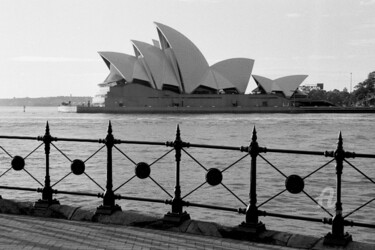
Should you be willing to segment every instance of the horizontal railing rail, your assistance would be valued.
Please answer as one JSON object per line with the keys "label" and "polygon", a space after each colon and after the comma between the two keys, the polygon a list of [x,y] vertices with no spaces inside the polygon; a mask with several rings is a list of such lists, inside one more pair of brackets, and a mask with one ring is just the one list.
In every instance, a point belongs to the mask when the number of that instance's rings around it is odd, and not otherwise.
{"label": "horizontal railing rail", "polygon": [[[0,144],[0,152],[11,159],[11,167],[1,174],[0,179],[12,169],[16,171],[24,171],[42,187],[36,188],[0,185],[0,189],[27,191],[42,193],[42,198],[35,203],[35,209],[45,209],[54,204],[59,204],[59,201],[53,198],[54,194],[95,197],[104,199],[102,205],[97,208],[96,214],[110,214],[121,209],[115,200],[129,200],[164,204],[171,205],[171,211],[164,216],[165,221],[179,223],[191,217],[187,212],[183,211],[183,207],[194,207],[240,213],[245,215],[245,221],[240,225],[251,233],[256,234],[265,230],[265,225],[259,221],[259,216],[265,216],[314,222],[319,222],[332,225],[332,231],[325,236],[325,243],[329,244],[344,245],[352,240],[352,236],[344,231],[344,226],[355,226],[369,228],[375,228],[374,224],[350,221],[345,219],[375,201],[374,197],[350,212],[344,215],[342,205],[342,176],[344,163],[356,171],[374,185],[375,181],[348,160],[350,158],[375,158],[374,154],[362,154],[344,151],[342,135],[340,131],[336,150],[332,151],[316,151],[281,149],[268,148],[259,146],[257,140],[257,134],[254,126],[250,145],[237,147],[218,145],[195,144],[182,141],[178,125],[175,140],[163,142],[127,140],[115,139],[112,133],[112,126],[109,122],[106,138],[100,139],[61,138],[51,136],[48,121],[43,136],[32,137],[28,136],[10,136],[0,135],[0,139],[11,140],[26,140],[43,141],[25,157],[12,155]],[[336,193],[335,214],[333,214],[316,201],[304,188],[305,180],[334,162],[336,166]],[[294,194],[302,193],[327,214],[329,218],[315,218],[304,216],[277,213],[260,210],[264,205],[278,197],[287,191]],[[296,175],[287,175],[273,163],[264,156],[270,153],[305,155],[326,157],[331,159],[303,177]],[[257,162],[258,158],[277,172],[285,179],[285,188],[259,204],[257,200]],[[223,182],[223,173],[245,159],[250,159],[250,185],[249,202],[244,201]],[[242,207],[231,207],[191,202],[185,199],[207,184],[214,186],[220,185],[240,203]],[[241,153],[240,157],[223,169],[213,168],[208,168],[187,151],[188,148],[208,149],[234,151]],[[181,175],[180,166],[182,152],[206,172],[205,181],[189,191],[182,197],[181,192]],[[161,199],[117,194],[118,191],[136,177],[143,179],[149,178],[170,199]],[[162,160],[171,152],[175,152],[175,185],[173,195],[151,175],[151,166]],[[149,164],[145,162],[137,162],[130,157],[118,146],[119,144],[157,146],[171,148]],[[103,192],[98,193],[58,190],[53,188],[71,174],[78,175],[84,175]],[[135,174],[117,187],[113,188],[113,153],[114,149],[135,166]],[[77,159],[72,160],[65,152],[54,143],[59,142],[95,143],[103,145],[85,160]],[[106,148],[106,186],[103,187],[85,171],[86,162]],[[71,170],[59,180],[52,184],[50,178],[50,156],[51,146],[71,163]],[[45,156],[45,175],[44,184],[31,174],[25,167],[25,160],[43,145]]]}

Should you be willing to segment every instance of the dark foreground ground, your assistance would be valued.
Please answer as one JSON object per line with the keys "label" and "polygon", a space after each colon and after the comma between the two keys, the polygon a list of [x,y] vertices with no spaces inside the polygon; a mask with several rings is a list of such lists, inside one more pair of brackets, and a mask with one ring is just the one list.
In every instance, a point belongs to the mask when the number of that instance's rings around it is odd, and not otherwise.
{"label": "dark foreground ground", "polygon": [[261,249],[302,249],[325,250],[337,249],[350,250],[375,250],[375,245],[358,242],[350,242],[344,247],[331,246],[323,244],[324,238],[268,230],[255,235],[250,233],[247,228],[242,226],[234,227],[227,227],[215,223],[192,220],[187,220],[179,224],[166,222],[161,218],[140,213],[136,211],[117,211],[109,215],[99,215],[95,213],[96,209],[89,210],[65,205],[52,205],[45,209],[35,209],[32,202],[20,202],[0,198],[0,249]]}
{"label": "dark foreground ground", "polygon": [[164,249],[270,249],[291,249],[287,247],[277,246],[212,237],[194,235],[190,234],[174,232],[156,230],[118,225],[96,223],[71,221],[59,219],[25,216],[0,214],[0,249]]}

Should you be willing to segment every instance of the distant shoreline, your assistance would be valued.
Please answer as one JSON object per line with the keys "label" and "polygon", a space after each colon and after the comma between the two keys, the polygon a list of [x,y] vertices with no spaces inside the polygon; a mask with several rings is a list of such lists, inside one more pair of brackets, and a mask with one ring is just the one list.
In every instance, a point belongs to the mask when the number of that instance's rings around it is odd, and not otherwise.
{"label": "distant shoreline", "polygon": [[92,102],[92,97],[86,96],[79,96],[75,97],[71,96],[59,96],[55,97],[45,97],[31,98],[27,97],[23,98],[0,98],[0,106],[32,106],[51,107],[55,107],[59,106],[62,102],[71,102],[73,106],[74,105],[87,105],[88,101]]}

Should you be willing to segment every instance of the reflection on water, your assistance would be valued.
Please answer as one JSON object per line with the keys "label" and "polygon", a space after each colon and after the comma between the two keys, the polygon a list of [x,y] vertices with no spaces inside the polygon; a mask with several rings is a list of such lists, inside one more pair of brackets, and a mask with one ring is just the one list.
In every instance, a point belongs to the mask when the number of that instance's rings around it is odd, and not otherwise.
{"label": "reflection on water", "polygon": [[[103,139],[106,135],[108,122],[111,121],[115,139],[163,142],[174,140],[178,123],[180,127],[182,140],[196,144],[224,145],[233,147],[248,146],[251,139],[253,127],[257,129],[258,141],[260,146],[269,148],[311,150],[325,152],[335,150],[339,131],[343,132],[344,150],[364,153],[375,154],[374,116],[370,114],[245,114],[238,115],[226,114],[202,115],[133,115],[57,113],[56,108],[45,108],[27,107],[24,113],[22,107],[0,107],[0,135],[39,136],[44,134],[45,124],[49,122],[51,133],[53,137],[71,138]],[[130,179],[134,176],[134,162],[154,162],[171,149],[164,146],[152,146],[121,144],[113,153],[114,189],[131,180],[116,192],[122,195],[148,198],[167,199],[174,193],[175,168],[174,151],[151,166],[151,176],[166,192],[161,189],[151,180]],[[98,143],[83,143],[54,142],[54,145],[66,154],[65,158],[53,146],[51,150],[51,183],[55,184],[70,172],[70,161],[76,159],[86,160],[86,174],[97,182],[95,184],[85,175],[78,176],[70,175],[53,188],[60,190],[100,193],[106,184],[106,153],[105,148],[90,159],[91,155],[103,146]],[[265,153],[261,155],[273,164],[274,168],[258,157],[257,183],[258,205],[285,189],[285,177],[277,171],[274,167],[286,175],[297,174],[303,177],[327,163],[331,159],[324,157]],[[250,158],[248,157],[223,172],[223,184],[211,188],[207,183],[184,199],[191,202],[238,208],[244,208],[243,202],[247,204],[249,197]],[[205,169],[214,168],[225,169],[241,158],[245,153],[233,151],[187,148],[186,151],[193,156],[195,161],[183,152],[181,166],[181,182],[182,196],[186,195],[205,182]],[[374,185],[350,166],[345,164],[344,171],[342,196],[345,215],[375,197]],[[330,216],[303,193],[295,195],[285,192],[273,200],[263,205],[258,209],[270,212],[322,218]],[[1,185],[29,187],[37,188],[42,186],[32,178],[44,183],[44,152],[42,146],[26,159],[26,167],[31,176],[24,171],[10,171],[0,178]],[[313,235],[322,236],[331,230],[329,225],[265,217],[261,217],[267,228]],[[324,190],[335,190],[335,164],[331,163],[305,180],[305,191],[314,199],[319,198]],[[237,225],[245,219],[244,215],[214,210],[187,207],[186,209],[194,219],[208,220],[229,225]],[[40,146],[41,141],[7,140],[1,139],[0,144],[11,156],[18,155],[25,156]],[[171,207],[160,204],[122,200],[118,202],[124,210],[135,210],[162,215],[169,211]],[[61,203],[92,208],[101,205],[101,200],[90,197],[56,195]],[[375,204],[371,203],[347,218],[359,222],[375,224]],[[33,201],[41,198],[39,193],[0,190],[3,197]],[[349,228],[345,229],[353,234],[354,239],[375,243],[373,229]],[[371,160],[349,159],[351,163],[371,178],[375,179],[375,171]],[[10,168],[9,156],[0,149],[0,174]],[[323,206],[333,215],[334,209],[327,200],[323,200]],[[233,191],[239,199],[230,194],[226,187]],[[332,197],[334,205],[335,193]]]}

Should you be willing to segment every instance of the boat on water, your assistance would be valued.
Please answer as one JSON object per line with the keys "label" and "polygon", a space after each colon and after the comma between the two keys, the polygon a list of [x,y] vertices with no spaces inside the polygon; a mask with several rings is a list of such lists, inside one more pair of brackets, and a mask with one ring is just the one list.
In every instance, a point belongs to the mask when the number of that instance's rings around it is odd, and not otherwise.
{"label": "boat on water", "polygon": [[63,102],[59,105],[57,109],[59,111],[57,112],[72,113],[76,113],[77,111],[77,107],[76,105],[72,105],[71,101],[67,102]]}

